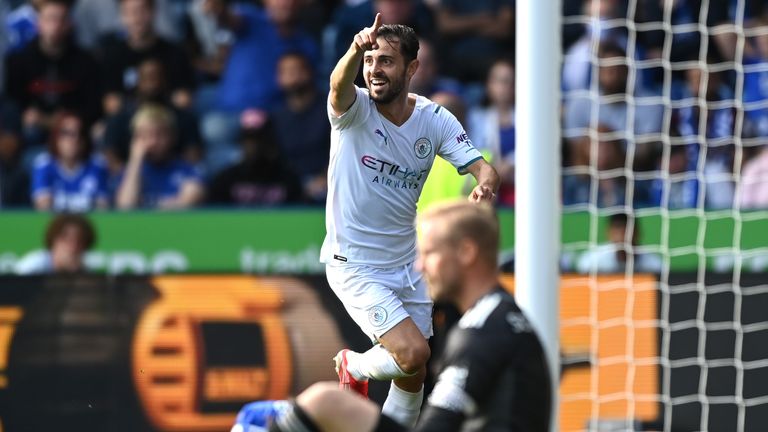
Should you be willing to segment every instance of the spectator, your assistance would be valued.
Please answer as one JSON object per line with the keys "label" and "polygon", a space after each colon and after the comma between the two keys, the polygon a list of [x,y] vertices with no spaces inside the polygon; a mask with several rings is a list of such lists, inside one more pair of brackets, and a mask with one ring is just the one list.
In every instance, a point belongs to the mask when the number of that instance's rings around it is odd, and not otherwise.
{"label": "spectator", "polygon": [[8,40],[8,52],[15,52],[20,50],[25,47],[28,43],[34,40],[38,33],[37,26],[37,11],[44,1],[42,0],[28,0],[10,12],[2,23],[6,32],[6,36]]}
{"label": "spectator", "polygon": [[511,60],[504,58],[495,61],[489,71],[486,81],[486,92],[481,106],[470,110],[468,120],[468,132],[476,148],[487,151],[493,155],[493,164],[501,179],[500,187],[497,195],[499,205],[514,206],[515,200],[514,182],[515,170],[515,140],[514,107],[515,103],[514,74],[514,67]]}
{"label": "spectator", "polygon": [[113,168],[121,169],[128,157],[131,139],[131,121],[139,108],[142,104],[150,103],[162,105],[173,113],[174,123],[177,127],[178,134],[173,151],[174,155],[180,155],[190,163],[199,163],[202,158],[202,146],[198,126],[198,120],[196,114],[191,110],[174,106],[171,101],[171,91],[163,64],[159,59],[149,57],[137,65],[137,80],[135,96],[126,99],[119,112],[107,120],[104,138],[104,147]]}
{"label": "spectator", "polygon": [[[669,171],[670,179],[670,197],[667,208],[692,208],[703,206],[712,209],[732,208],[734,199],[733,168],[733,144],[735,113],[733,108],[723,107],[723,103],[733,98],[733,92],[724,84],[723,72],[713,71],[708,68],[693,68],[685,70],[686,82],[678,91],[683,94],[679,99],[679,108],[673,111],[673,127],[672,134],[679,137],[681,144],[677,144],[671,151]],[[667,179],[663,178],[654,181],[654,205],[661,205],[663,186]],[[703,203],[699,202],[699,165],[703,157],[703,180],[706,185]],[[716,60],[710,53],[709,64],[716,63]],[[699,137],[705,138],[702,143]]]}
{"label": "spectator", "polygon": [[666,167],[662,157],[659,162],[659,168],[663,178],[655,178],[650,185],[651,206],[673,209],[699,208],[699,192],[700,184],[696,171],[696,162],[698,158],[698,144],[692,145],[672,145],[669,151],[669,160]]}
{"label": "spectator", "polygon": [[[404,24],[414,29],[416,33],[425,38],[433,39],[435,31],[435,24],[431,11],[422,0],[365,0],[354,3],[350,2],[339,7],[334,15],[331,23],[327,26],[325,31],[331,42],[325,48],[325,63],[329,72],[349,47],[349,43],[361,28],[368,26],[374,19],[377,13],[381,14],[382,24]],[[432,94],[428,92],[419,94]],[[422,48],[420,44],[420,52]]]}
{"label": "spectator", "polygon": [[579,259],[576,270],[580,273],[589,273],[593,272],[604,273],[621,273],[628,270],[637,272],[654,273],[659,273],[663,265],[662,258],[653,253],[646,253],[638,251],[638,241],[640,234],[639,226],[635,222],[633,216],[621,212],[610,217],[607,229],[607,235],[609,243],[595,247],[584,253]]}
{"label": "spectator", "polygon": [[121,28],[119,6],[119,0],[77,0],[73,10],[73,19],[77,30],[75,36],[80,46],[90,51],[98,51],[99,40],[103,35],[114,32],[119,32]]}
{"label": "spectator", "polygon": [[[746,135],[753,137],[768,137],[768,108],[763,105],[768,98],[768,33],[746,39],[743,61],[744,65],[743,90],[743,99],[745,103],[745,127]],[[768,28],[768,12],[763,23],[764,28]],[[746,47],[751,47],[748,54]]]}
{"label": "spectator", "polygon": [[[753,56],[751,44],[742,44],[744,32],[756,34],[758,44],[768,43],[768,36],[755,27],[765,25],[764,21],[768,15],[768,6],[764,0],[746,0],[742,2],[726,1],[709,2],[705,3],[701,0],[689,0],[696,11],[700,11],[704,4],[710,4],[707,13],[707,25],[711,27],[718,26],[728,27],[722,31],[711,32],[712,40],[710,52],[716,47],[717,51],[724,61],[731,62],[737,58],[737,52],[743,48],[743,52],[739,55]],[[736,30],[743,26],[743,33]],[[740,2],[742,7],[738,7]]]}
{"label": "spectator", "polygon": [[[638,84],[632,89],[628,88],[628,68],[624,51],[620,46],[610,41],[601,43],[598,53],[600,65],[598,79],[599,95],[580,94],[566,100],[564,116],[564,135],[569,151],[578,151],[577,147],[588,145],[588,132],[600,125],[622,134],[627,145],[632,145],[634,150],[633,158],[635,163],[634,169],[647,170],[654,167],[657,156],[664,112],[664,107],[660,101],[660,97],[648,91]],[[593,109],[594,102],[599,104],[598,109]],[[632,118],[627,115],[632,107]],[[587,141],[585,145],[579,141]]]}
{"label": "spectator", "polygon": [[81,215],[64,213],[54,217],[47,227],[44,240],[46,249],[32,252],[16,263],[15,273],[23,275],[44,274],[64,274],[78,273],[86,271],[85,258],[86,252],[90,250],[96,242],[96,234],[93,226],[87,218]]}
{"label": "spectator", "polygon": [[566,53],[575,42],[579,40],[581,36],[585,33],[585,24],[574,22],[583,15],[584,7],[584,0],[562,0],[562,11],[563,21],[561,38],[562,36],[562,52]]}
{"label": "spectator", "polygon": [[745,134],[750,137],[768,137],[768,108],[764,107],[764,103],[768,98],[768,85],[763,84],[768,82],[768,56],[761,58],[744,58],[745,65],[743,98],[745,106],[744,126]]}
{"label": "spectator", "polygon": [[[686,70],[687,83],[691,94],[696,100],[696,105],[681,107],[678,121],[680,136],[703,137],[707,140],[694,150],[706,147],[706,155],[699,155],[694,159],[697,164],[700,157],[704,157],[705,205],[708,209],[733,208],[736,189],[733,180],[733,168],[735,147],[734,143],[736,112],[734,108],[727,106],[734,97],[732,85],[727,83],[726,72],[718,71],[713,65],[721,60],[711,51],[705,68],[694,68]],[[702,116],[706,118],[705,131],[700,130]],[[705,80],[706,86],[701,85]]]}
{"label": "spectator", "polygon": [[[73,13],[73,17],[77,27],[77,40],[81,47],[88,49],[97,49],[100,37],[107,33],[118,32],[122,29],[119,4],[119,0],[77,0]],[[154,18],[154,25],[158,34],[167,39],[174,40],[180,40],[178,25],[175,20],[173,3],[179,0],[156,0],[155,5],[156,12]],[[180,0],[185,3],[189,0]]]}
{"label": "spectator", "polygon": [[740,195],[741,208],[746,209],[764,209],[768,208],[768,145],[763,145],[760,153],[745,163],[742,173]]}
{"label": "spectator", "polygon": [[327,171],[330,147],[330,126],[327,115],[325,98],[321,96],[315,85],[313,69],[309,59],[300,53],[289,53],[281,57],[278,66],[277,80],[285,101],[273,114],[278,143],[291,171],[299,176],[305,196],[316,202],[325,202],[327,190]]}
{"label": "spectator", "polygon": [[41,0],[38,17],[38,36],[21,51],[11,54],[7,59],[5,88],[22,113],[23,135],[28,145],[42,145],[45,141],[51,122],[52,115],[56,110],[65,109],[79,113],[88,127],[96,121],[100,114],[99,100],[100,96],[100,83],[97,65],[91,57],[75,45],[71,36],[72,23],[70,19],[71,2],[67,0]]}
{"label": "spectator", "polygon": [[21,140],[19,134],[19,121],[15,112],[4,105],[3,100],[0,96],[0,209],[12,207],[25,207],[29,205],[29,174],[21,162]]}
{"label": "spectator", "polygon": [[565,52],[563,68],[562,89],[566,92],[577,90],[586,90],[590,88],[590,77],[592,70],[593,47],[596,40],[600,43],[611,41],[617,45],[623,52],[626,45],[626,26],[613,26],[609,24],[610,20],[621,18],[621,3],[617,0],[583,0],[582,13],[589,18],[589,23],[584,25],[583,35],[571,45]]}
{"label": "spectator", "polygon": [[457,0],[441,0],[436,12],[440,40],[443,48],[441,55],[443,62],[443,71],[463,81],[480,81],[484,79],[494,59],[504,56],[512,56],[514,51],[515,18],[514,14],[515,0],[477,0],[473,1]]}
{"label": "spectator", "polygon": [[286,165],[274,136],[271,122],[263,111],[250,110],[243,113],[241,138],[243,157],[239,163],[222,171],[213,179],[210,190],[210,202],[216,204],[233,204],[237,206],[272,206],[300,202],[302,198],[301,185],[297,177]]}
{"label": "spectator", "polygon": [[417,56],[419,62],[419,66],[411,80],[410,91],[417,94],[427,95],[431,95],[436,93],[449,92],[459,95],[463,92],[462,86],[457,80],[443,76],[440,72],[440,66],[436,56],[435,48],[429,40],[420,37],[419,42],[419,50]]}
{"label": "spectator", "polygon": [[[595,166],[598,172],[594,174],[590,171],[591,162],[591,140],[579,141],[579,146],[573,148],[569,156],[569,168],[564,169],[562,193],[564,205],[587,204],[593,204],[599,207],[621,206],[625,204],[626,190],[626,175],[624,167],[625,159],[625,147],[622,140],[616,138],[617,133],[606,126],[599,126]],[[597,187],[596,202],[592,201],[593,194],[592,189]]]}
{"label": "spectator", "polygon": [[[702,0],[676,0],[670,3],[666,3],[656,0],[640,0],[636,6],[634,22],[647,29],[637,30],[638,42],[645,47],[645,58],[662,59],[664,55],[663,51],[666,37],[671,38],[668,56],[672,62],[683,61],[690,57],[690,53],[699,53],[701,41],[701,32],[696,29],[702,12]],[[713,26],[727,18],[727,10],[728,6],[726,1],[713,1],[708,4],[706,12],[706,26]],[[664,30],[648,24],[662,22],[667,20],[671,26],[679,28],[690,27],[688,31],[675,31],[669,34]],[[665,18],[665,11],[666,7],[670,7],[669,18]],[[716,49],[714,43],[707,46],[710,51]],[[715,32],[716,35],[724,33]],[[717,38],[721,36],[713,36]]]}
{"label": "spectator", "polygon": [[158,34],[153,23],[156,13],[155,0],[119,0],[121,20],[126,34],[116,33],[105,35],[100,44],[100,55],[105,65],[106,91],[104,99],[104,109],[109,115],[118,112],[127,97],[135,93],[138,75],[137,68],[142,61],[149,58],[155,58],[163,63],[171,92],[171,99],[174,105],[181,108],[191,107],[194,82],[191,66],[184,50],[179,46],[165,39]]}
{"label": "spectator", "polygon": [[32,199],[37,210],[53,210],[59,212],[86,212],[96,208],[103,209],[108,207],[107,185],[108,175],[106,166],[101,159],[91,156],[91,146],[82,120],[75,113],[63,111],[55,114],[50,137],[49,152],[39,155],[35,161],[32,176]]}
{"label": "spectator", "polygon": [[204,191],[201,174],[193,167],[173,155],[173,142],[176,138],[176,131],[172,113],[161,105],[147,104],[139,108],[132,121],[133,137],[129,158],[117,191],[116,206],[121,209],[130,209],[139,207],[163,209],[182,209],[192,207],[200,203],[204,196]]}
{"label": "spectator", "polygon": [[319,58],[318,48],[314,40],[298,27],[296,20],[301,4],[299,0],[265,0],[263,9],[252,5],[244,4],[230,4],[226,1],[207,0],[205,6],[208,13],[216,17],[220,25],[231,30],[235,37],[218,89],[216,108],[203,117],[201,128],[209,153],[209,161],[212,171],[230,164],[237,159],[239,151],[237,144],[240,114],[247,109],[255,108],[265,110],[273,109],[279,101],[280,91],[277,85],[276,75],[278,59],[285,53],[291,51],[301,52],[310,59],[312,64],[316,64]]}
{"label": "spectator", "polygon": [[231,0],[191,0],[182,22],[183,42],[188,55],[191,60],[196,72],[198,81],[205,84],[217,82],[222,74],[234,36],[228,29],[220,27],[215,18],[205,12],[204,3],[208,1],[218,4],[211,7],[215,9],[222,8]]}

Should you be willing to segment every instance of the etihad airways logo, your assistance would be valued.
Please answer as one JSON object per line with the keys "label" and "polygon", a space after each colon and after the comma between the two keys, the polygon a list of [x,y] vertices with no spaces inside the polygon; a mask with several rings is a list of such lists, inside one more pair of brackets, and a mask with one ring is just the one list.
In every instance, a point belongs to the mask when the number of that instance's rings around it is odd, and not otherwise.
{"label": "etihad airways logo", "polygon": [[412,181],[418,181],[425,177],[429,170],[423,169],[418,171],[405,167],[403,167],[395,163],[376,158],[372,156],[366,155],[361,158],[362,164],[366,167],[377,172],[398,178],[403,180]]}

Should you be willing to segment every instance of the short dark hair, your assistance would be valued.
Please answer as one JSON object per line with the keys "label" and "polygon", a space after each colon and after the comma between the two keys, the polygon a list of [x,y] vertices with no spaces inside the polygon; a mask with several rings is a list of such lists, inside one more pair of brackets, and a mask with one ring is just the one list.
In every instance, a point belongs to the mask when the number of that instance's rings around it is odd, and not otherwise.
{"label": "short dark hair", "polygon": [[60,236],[68,226],[75,226],[80,230],[82,243],[85,250],[89,249],[96,243],[96,234],[93,226],[89,220],[84,216],[79,214],[64,213],[56,215],[48,226],[45,235],[45,247],[50,250],[56,238]]}
{"label": "short dark hair", "polygon": [[279,62],[287,58],[295,58],[300,60],[304,66],[310,73],[314,73],[314,66],[312,62],[308,56],[304,53],[300,51],[296,50],[289,50],[280,56]]}
{"label": "short dark hair", "polygon": [[626,213],[622,212],[610,215],[609,220],[609,226],[615,226],[619,225],[621,226],[625,226],[627,225],[629,220],[629,215]]}
{"label": "short dark hair", "polygon": [[417,58],[419,47],[419,41],[415,32],[411,27],[400,24],[385,24],[378,29],[377,36],[382,37],[388,42],[393,43],[397,40],[400,46],[400,52],[404,57],[406,65]]}

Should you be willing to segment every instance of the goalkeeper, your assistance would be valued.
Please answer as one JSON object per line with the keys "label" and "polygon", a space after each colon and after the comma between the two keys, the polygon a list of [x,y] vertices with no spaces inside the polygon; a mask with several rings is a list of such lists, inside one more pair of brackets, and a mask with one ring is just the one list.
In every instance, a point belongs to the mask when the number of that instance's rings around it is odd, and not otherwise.
{"label": "goalkeeper", "polygon": [[[405,425],[412,426],[418,417],[423,398],[423,384],[430,351],[426,340],[432,335],[432,306],[421,274],[414,269],[416,237],[414,223],[417,202],[436,155],[448,160],[462,173],[471,173],[479,183],[469,195],[472,201],[493,201],[499,181],[498,175],[473,146],[463,128],[452,114],[424,97],[408,92],[410,81],[418,66],[418,39],[412,28],[401,25],[382,25],[378,14],[373,25],[360,31],[331,74],[327,109],[332,129],[326,212],[326,236],[320,253],[329,284],[354,321],[377,345],[363,353],[341,350],[335,359],[341,386],[367,396],[368,379],[393,380],[382,410]],[[366,89],[359,88],[353,83],[362,61]]]}
{"label": "goalkeeper", "polygon": [[[547,432],[549,428],[551,400],[550,378],[543,349],[530,324],[511,296],[501,288],[498,281],[497,258],[499,235],[498,221],[490,207],[461,202],[443,204],[429,209],[419,219],[420,232],[418,265],[428,280],[433,299],[449,301],[455,304],[464,315],[449,334],[445,352],[439,360],[440,374],[423,414],[415,430],[442,432],[466,430]],[[283,408],[271,413],[250,409],[242,411],[235,429],[247,431],[252,426],[269,427],[268,431],[283,432],[325,431],[330,432],[406,431],[404,427],[385,414],[380,414],[376,405],[352,393],[338,390],[334,384],[320,383],[309,388],[293,402],[279,401]],[[274,406],[275,402],[261,402],[261,408]]]}

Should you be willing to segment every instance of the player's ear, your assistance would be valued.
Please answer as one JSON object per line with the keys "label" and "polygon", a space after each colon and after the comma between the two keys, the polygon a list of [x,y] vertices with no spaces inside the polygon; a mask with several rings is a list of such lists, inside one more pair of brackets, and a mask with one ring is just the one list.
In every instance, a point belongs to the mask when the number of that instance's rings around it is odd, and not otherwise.
{"label": "player's ear", "polygon": [[419,66],[419,61],[418,59],[414,59],[408,64],[407,69],[408,78],[410,79],[414,75],[417,70]]}
{"label": "player's ear", "polygon": [[466,237],[459,242],[458,253],[459,259],[462,265],[466,265],[470,264],[478,259],[479,249],[477,244]]}

